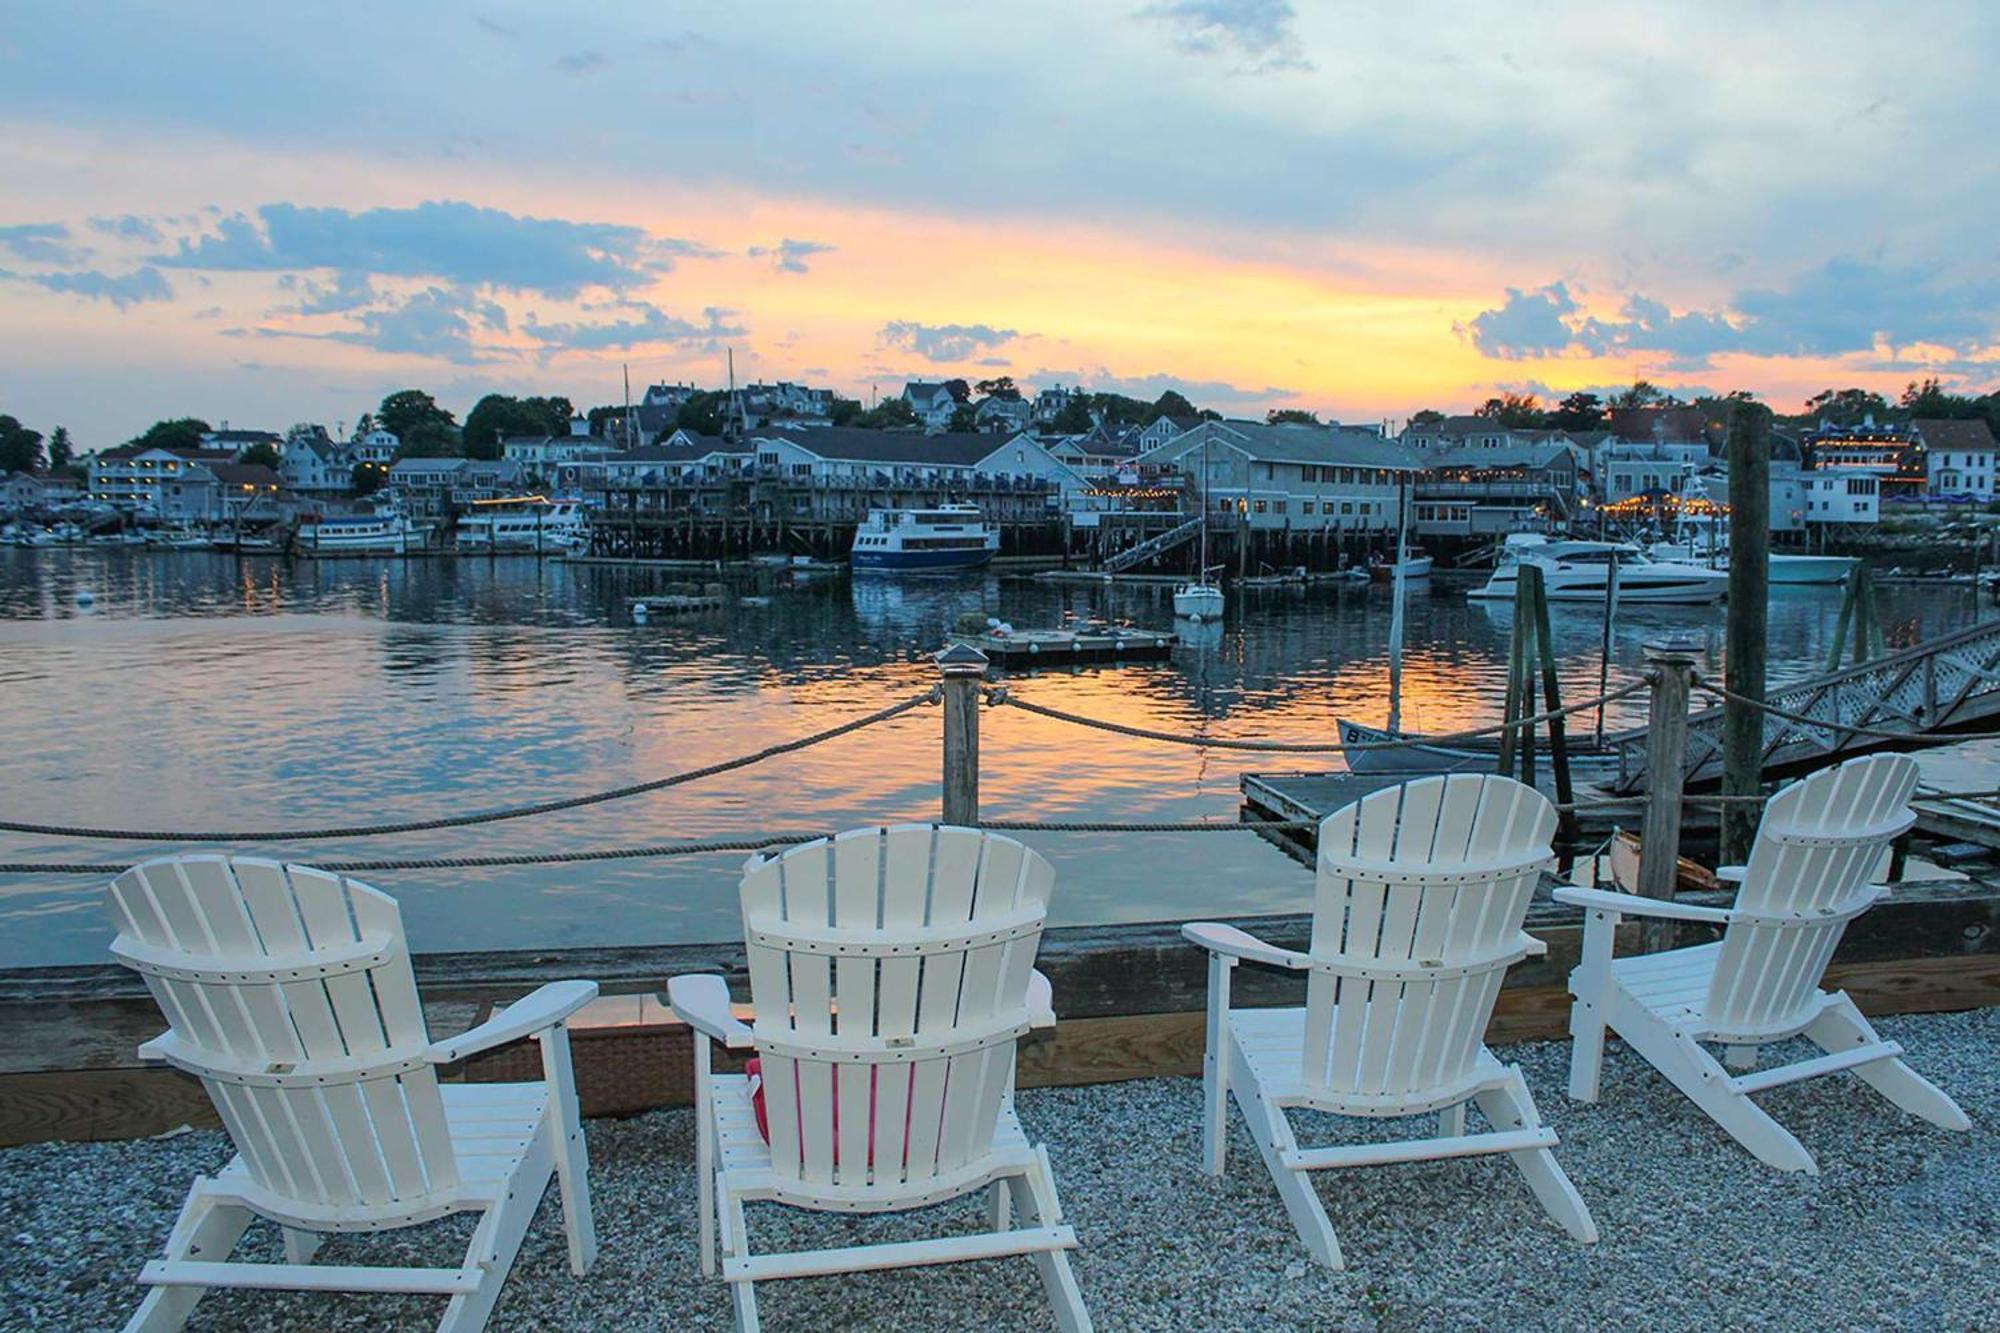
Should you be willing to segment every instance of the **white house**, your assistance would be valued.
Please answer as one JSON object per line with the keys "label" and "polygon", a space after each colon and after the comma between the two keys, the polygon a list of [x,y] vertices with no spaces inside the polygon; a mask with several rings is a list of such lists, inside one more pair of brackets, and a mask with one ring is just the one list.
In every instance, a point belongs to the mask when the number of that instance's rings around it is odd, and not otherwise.
{"label": "white house", "polygon": [[0,509],[29,510],[55,507],[83,498],[84,487],[71,475],[64,473],[37,474],[22,472],[8,475],[0,485]]}
{"label": "white house", "polygon": [[1924,452],[1927,495],[1971,495],[1985,501],[1995,497],[1996,477],[2000,477],[1996,456],[2000,451],[1987,421],[1976,418],[1964,420],[1932,419],[1913,421],[1912,425]]}
{"label": "white house", "polygon": [[982,431],[1013,434],[1028,429],[1031,422],[1031,407],[1023,399],[989,396],[978,403],[975,409],[975,426]]}
{"label": "white house", "polygon": [[235,455],[231,450],[143,448],[126,446],[105,450],[91,457],[87,463],[89,498],[124,509],[163,512],[161,502],[168,492],[164,488],[182,481],[192,467],[233,462]]}
{"label": "white house", "polygon": [[1161,416],[1138,431],[1137,444],[1142,451],[1155,448],[1201,424],[1201,418]]}
{"label": "white house", "polygon": [[616,446],[589,433],[587,419],[578,418],[572,421],[570,433],[566,435],[531,434],[503,436],[501,442],[502,457],[537,475],[552,476],[558,464],[605,457],[619,452]]}
{"label": "white house", "polygon": [[958,404],[949,387],[942,383],[908,381],[901,396],[911,407],[920,423],[933,430],[942,430],[948,427]]}
{"label": "white house", "polygon": [[284,487],[299,494],[321,496],[344,495],[353,489],[353,468],[350,451],[321,436],[311,436],[300,434],[287,440],[281,450],[277,476]]}
{"label": "white house", "polygon": [[1032,405],[1032,421],[1038,425],[1047,425],[1055,421],[1072,399],[1088,392],[1080,386],[1065,387],[1059,383],[1053,386],[1041,389],[1037,394]]}
{"label": "white house", "polygon": [[276,449],[282,448],[284,438],[270,431],[228,429],[225,422],[224,427],[204,432],[200,437],[202,448],[216,452],[228,452],[233,459],[238,459],[253,445],[264,444]]}
{"label": "white house", "polygon": [[1422,465],[1410,452],[1370,431],[1302,425],[1272,426],[1245,420],[1208,421],[1137,457],[1140,476],[1178,476],[1188,479],[1190,493],[1205,490],[1211,510],[1234,513],[1251,528],[1393,531],[1400,519],[1400,500]]}
{"label": "white house", "polygon": [[1805,472],[1803,482],[1807,522],[1823,523],[1875,524],[1880,518],[1880,473],[1851,466],[1834,468],[1818,468]]}
{"label": "white house", "polygon": [[400,445],[400,438],[394,432],[378,427],[355,438],[351,443],[353,461],[387,467],[391,463]]}

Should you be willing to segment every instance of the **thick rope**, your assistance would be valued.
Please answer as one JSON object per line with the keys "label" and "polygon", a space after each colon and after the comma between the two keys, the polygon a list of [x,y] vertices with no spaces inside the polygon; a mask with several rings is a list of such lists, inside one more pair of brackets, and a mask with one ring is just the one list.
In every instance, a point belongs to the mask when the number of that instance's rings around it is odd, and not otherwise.
{"label": "thick rope", "polygon": [[1596,698],[1515,720],[1466,731],[1436,735],[1408,736],[1390,741],[1341,743],[1298,743],[1220,738],[1170,733],[1071,713],[1023,700],[1000,688],[987,687],[986,694],[992,704],[1010,706],[1059,721],[1137,738],[1190,746],[1263,752],[1312,753],[1387,751],[1424,746],[1447,746],[1497,735],[1510,730],[1529,728],[1628,697],[1649,687],[1650,682],[1642,679]]}
{"label": "thick rope", "polygon": [[368,837],[481,825],[587,807],[675,787],[742,768],[835,739],[888,720],[938,699],[941,691],[936,689],[818,732],[711,765],[612,790],[556,800],[456,816],[389,824],[283,830],[227,831],[146,831],[38,824],[0,820],[0,831],[53,837],[138,842],[296,842]]}
{"label": "thick rope", "polygon": [[1842,732],[1853,735],[1904,743],[1928,745],[1945,745],[1974,740],[2000,739],[2000,732],[1972,732],[1932,733],[1897,731],[1861,726],[1816,718],[1780,707],[1767,701],[1754,699],[1737,693],[1697,676],[1692,683],[1695,688],[1730,702],[1748,706],[1797,725]]}

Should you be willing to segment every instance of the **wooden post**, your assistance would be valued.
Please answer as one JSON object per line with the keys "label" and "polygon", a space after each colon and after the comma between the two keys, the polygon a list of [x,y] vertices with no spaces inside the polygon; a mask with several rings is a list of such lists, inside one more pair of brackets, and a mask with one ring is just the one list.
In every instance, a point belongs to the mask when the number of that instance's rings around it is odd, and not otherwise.
{"label": "wooden post", "polygon": [[[1534,580],[1534,622],[1542,679],[1544,711],[1555,712],[1562,707],[1558,670],[1553,648],[1549,609],[1541,571],[1536,568]],[[1572,806],[1575,798],[1569,761],[1565,719],[1556,716],[1548,722],[1549,756],[1557,805]],[[1573,809],[1559,810],[1559,831],[1565,839],[1574,842],[1578,836],[1577,818]],[[1531,686],[1528,697],[1534,697]],[[1615,564],[1611,576],[1615,580]]]}
{"label": "wooden post", "polygon": [[[1759,404],[1739,401],[1733,409],[1728,435],[1730,534],[1724,683],[1733,694],[1760,701],[1765,697],[1769,553],[1769,412]],[[1765,727],[1762,710],[1750,704],[1725,701],[1723,723],[1724,796],[1755,796],[1761,792]],[[1752,803],[1726,803],[1722,810],[1720,858],[1725,865],[1747,862],[1760,815]]]}
{"label": "wooden post", "polygon": [[[1674,897],[1679,854],[1689,697],[1698,648],[1692,643],[1669,641],[1645,646],[1645,656],[1652,673],[1647,738],[1646,802],[1637,888],[1642,896],[1669,900]],[[1650,953],[1665,947],[1672,941],[1672,922],[1646,921],[1641,930],[1642,950]]]}
{"label": "wooden post", "polygon": [[979,722],[979,688],[989,661],[983,653],[965,644],[953,644],[934,656],[941,677],[943,701],[942,819],[945,824],[972,826],[978,822]]}

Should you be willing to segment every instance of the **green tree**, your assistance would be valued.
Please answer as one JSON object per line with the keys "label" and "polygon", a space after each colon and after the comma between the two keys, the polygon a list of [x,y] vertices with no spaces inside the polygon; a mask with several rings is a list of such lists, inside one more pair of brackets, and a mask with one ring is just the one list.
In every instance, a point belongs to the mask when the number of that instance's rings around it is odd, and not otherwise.
{"label": "green tree", "polygon": [[1301,409],[1272,409],[1267,412],[1266,424],[1271,425],[1297,424],[1318,426],[1322,424],[1316,413]]}
{"label": "green tree", "polygon": [[275,471],[281,461],[278,449],[267,441],[259,441],[246,448],[238,461],[245,464],[261,464]]}
{"label": "green tree", "polygon": [[0,415],[0,474],[19,472],[35,473],[42,470],[44,459],[41,433],[28,429],[12,415]]}
{"label": "green tree", "polygon": [[399,446],[394,457],[398,460],[405,458],[446,457],[460,456],[460,440],[457,428],[434,421],[420,421],[405,432],[399,432]]}
{"label": "green tree", "polygon": [[379,490],[386,480],[387,469],[379,464],[357,463],[353,469],[350,495],[357,498],[372,494]]}
{"label": "green tree", "polygon": [[1091,413],[1091,400],[1085,395],[1079,394],[1070,397],[1051,423],[1053,428],[1059,434],[1082,434],[1092,430],[1094,423]]}
{"label": "green tree", "polygon": [[1578,390],[1562,399],[1557,408],[1547,415],[1547,425],[1561,429],[1587,431],[1601,428],[1606,420],[1602,399],[1596,394]]}
{"label": "green tree", "polygon": [[376,416],[382,427],[395,434],[406,443],[412,432],[421,427],[441,428],[456,433],[456,422],[452,413],[438,405],[430,394],[416,389],[405,389],[386,395],[377,410]]}
{"label": "green tree", "polygon": [[212,430],[208,422],[196,418],[182,418],[159,421],[128,443],[142,449],[192,449],[200,447],[202,436]]}
{"label": "green tree", "polygon": [[1196,409],[1186,397],[1177,391],[1169,389],[1164,391],[1152,405],[1151,418],[1144,425],[1163,417],[1181,419],[1194,418],[1197,414]]}
{"label": "green tree", "polygon": [[1500,397],[1488,399],[1473,415],[1493,420],[1506,427],[1524,429],[1541,427],[1547,421],[1547,415],[1534,395],[1522,395],[1507,391]]}
{"label": "green tree", "polygon": [[706,436],[719,436],[723,429],[724,394],[708,391],[697,391],[689,396],[677,410],[675,426],[679,429]]}
{"label": "green tree", "polygon": [[[488,394],[480,399],[468,414],[461,432],[467,458],[492,459],[502,456],[501,437],[507,435],[541,435],[566,433],[570,414],[567,401],[535,398],[520,399],[500,394]],[[550,403],[561,401],[563,411],[561,430],[550,427]]]}
{"label": "green tree", "polygon": [[836,427],[846,427],[854,425],[864,411],[859,400],[837,397],[832,400],[829,412],[830,424]]}
{"label": "green tree", "polygon": [[878,429],[899,429],[914,428],[918,424],[915,412],[907,399],[897,396],[884,399],[873,409],[859,414],[852,422],[856,427]]}
{"label": "green tree", "polygon": [[48,467],[51,472],[68,471],[74,466],[74,450],[69,433],[64,426],[56,426],[50,436],[47,445],[47,459]]}
{"label": "green tree", "polygon": [[1805,402],[1805,412],[1809,417],[1839,426],[1856,426],[1871,414],[1879,423],[1887,418],[1891,406],[1881,394],[1856,387],[1841,390],[1825,389]]}
{"label": "green tree", "polygon": [[977,430],[976,409],[968,404],[962,403],[953,410],[948,428],[951,433],[971,433]]}
{"label": "green tree", "polygon": [[1901,395],[1900,405],[1913,419],[1964,419],[1982,416],[1979,400],[1945,391],[1937,378],[1931,377],[1919,382],[1909,383]]}
{"label": "green tree", "polygon": [[1654,407],[1665,408],[1683,405],[1679,398],[1644,380],[1636,380],[1630,389],[1619,392],[1611,397],[1610,406],[1613,410],[1640,409]]}
{"label": "green tree", "polygon": [[973,386],[974,392],[983,397],[999,398],[1017,402],[1023,396],[1011,376],[999,376],[994,378],[979,381]]}
{"label": "green tree", "polygon": [[955,403],[963,405],[971,399],[971,387],[963,378],[954,378],[944,382],[944,386],[950,393]]}
{"label": "green tree", "polygon": [[1418,426],[1442,423],[1446,419],[1445,414],[1434,409],[1427,408],[1414,413],[1409,419],[1409,425]]}
{"label": "green tree", "polygon": [[353,438],[360,438],[370,433],[377,427],[372,413],[364,411],[357,419],[354,425]]}

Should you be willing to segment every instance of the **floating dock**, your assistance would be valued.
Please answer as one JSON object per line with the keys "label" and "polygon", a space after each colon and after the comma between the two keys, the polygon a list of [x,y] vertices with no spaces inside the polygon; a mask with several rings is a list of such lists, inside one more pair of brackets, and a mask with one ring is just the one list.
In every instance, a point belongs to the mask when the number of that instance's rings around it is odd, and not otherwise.
{"label": "floating dock", "polygon": [[725,604],[722,594],[706,594],[667,593],[650,596],[632,596],[624,599],[629,614],[634,621],[642,621],[657,617],[677,616],[719,609]]}
{"label": "floating dock", "polygon": [[949,641],[978,649],[993,665],[1009,670],[1076,663],[1157,660],[1167,658],[1178,639],[1174,634],[1140,629],[1115,627],[1098,630],[1027,630],[1001,635],[990,632],[953,634]]}

